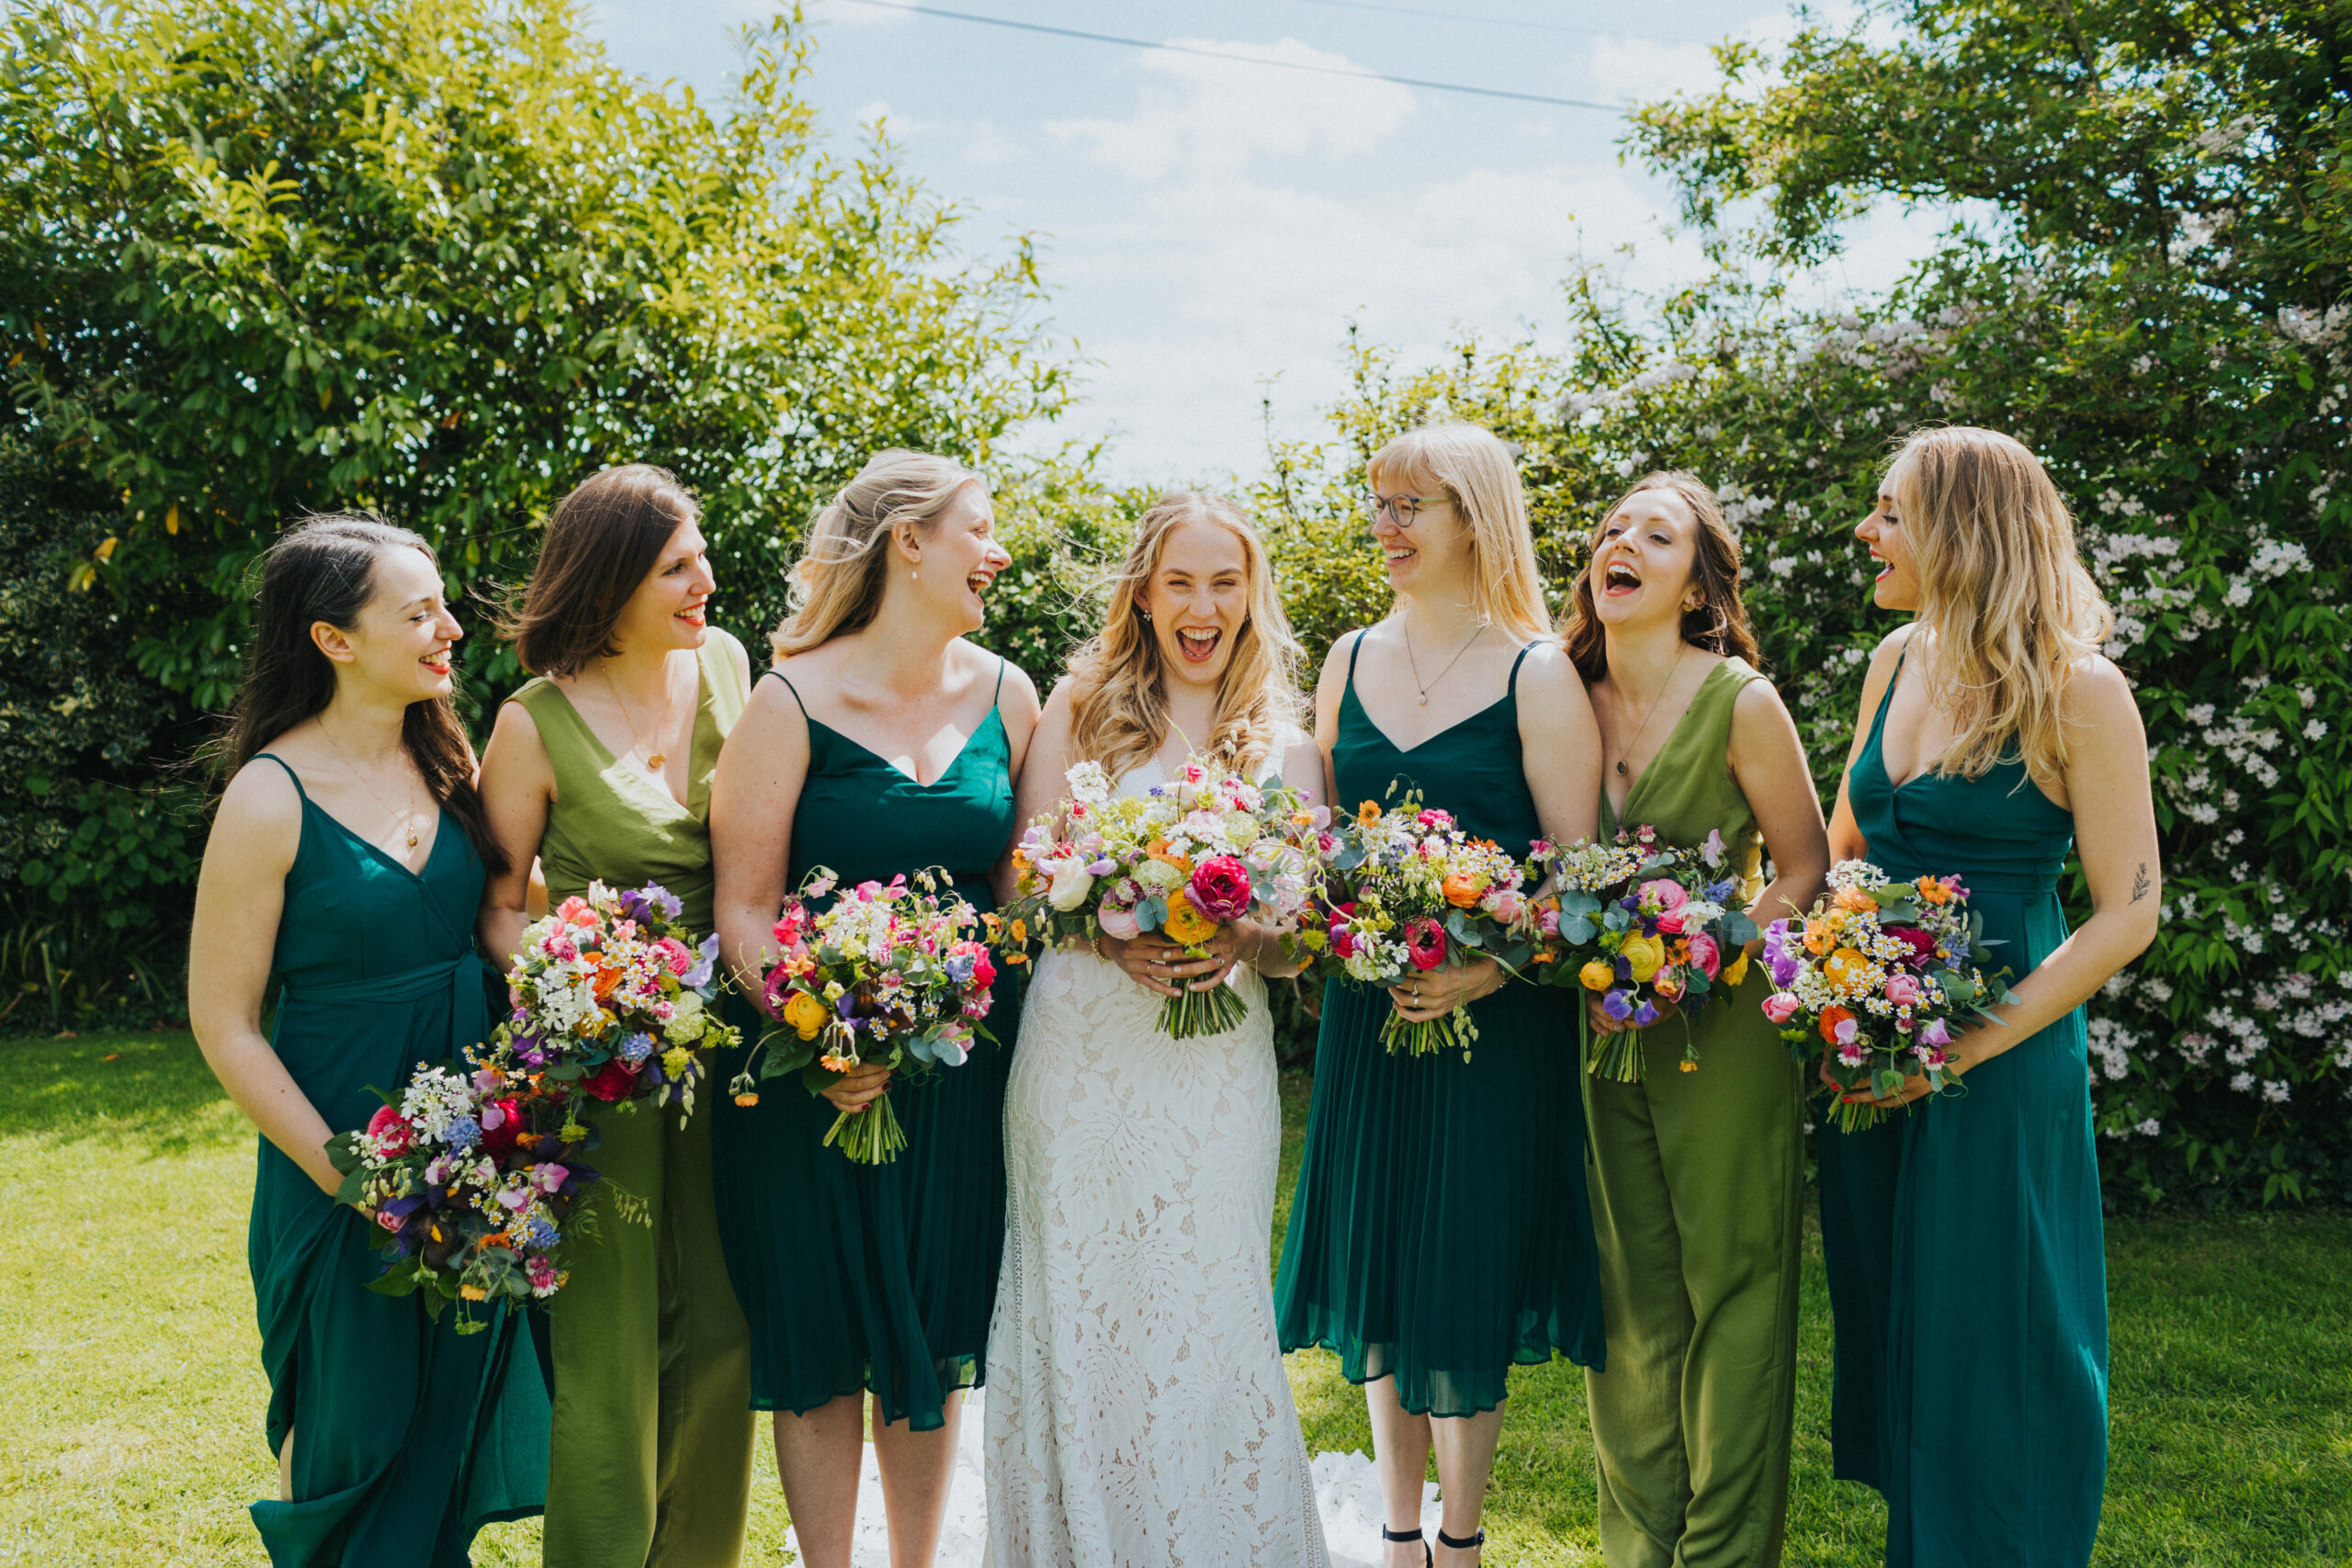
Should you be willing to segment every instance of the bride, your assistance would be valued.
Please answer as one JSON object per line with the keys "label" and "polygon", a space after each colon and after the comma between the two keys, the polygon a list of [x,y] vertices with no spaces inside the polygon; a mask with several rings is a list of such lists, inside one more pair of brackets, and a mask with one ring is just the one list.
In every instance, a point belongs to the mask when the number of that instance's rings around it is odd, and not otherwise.
{"label": "bride", "polygon": [[[1198,961],[1148,936],[1047,953],[1032,979],[1007,1096],[1008,1235],[988,1355],[985,1411],[989,1529],[995,1568],[1108,1568],[1175,1562],[1320,1568],[1327,1561],[1304,1443],[1275,1338],[1268,1252],[1282,1129],[1271,1022],[1261,976],[1290,974],[1269,931],[1238,920]],[[1235,504],[1215,496],[1164,495],[1146,515],[1114,582],[1105,626],[1078,655],[1044,710],[1018,791],[1023,821],[1054,804],[1077,761],[1097,761],[1125,794],[1148,791],[1194,752],[1258,778],[1275,772],[1319,799],[1325,792],[1320,755],[1298,722],[1294,642],[1257,533]],[[1234,983],[1250,1006],[1232,1032],[1178,1042],[1155,1024],[1164,996]]]}

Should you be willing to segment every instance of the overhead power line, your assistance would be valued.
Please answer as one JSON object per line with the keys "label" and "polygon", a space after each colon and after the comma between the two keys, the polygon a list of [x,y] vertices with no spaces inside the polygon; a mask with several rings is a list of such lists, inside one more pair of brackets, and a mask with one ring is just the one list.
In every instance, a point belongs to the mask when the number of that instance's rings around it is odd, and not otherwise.
{"label": "overhead power line", "polygon": [[1299,62],[1271,59],[1228,51],[1125,37],[975,14],[897,0],[847,0],[853,4],[939,18],[1154,51],[1169,52],[1324,75],[1377,82],[1483,97],[1616,113],[1625,106],[1423,79]]}

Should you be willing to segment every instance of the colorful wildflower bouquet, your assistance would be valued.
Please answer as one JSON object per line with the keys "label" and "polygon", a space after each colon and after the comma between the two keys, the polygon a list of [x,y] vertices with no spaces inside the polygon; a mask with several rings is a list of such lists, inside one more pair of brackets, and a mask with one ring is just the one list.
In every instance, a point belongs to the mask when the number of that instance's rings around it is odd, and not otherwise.
{"label": "colorful wildflower bouquet", "polygon": [[[951,877],[938,870],[857,884],[820,910],[812,906],[838,886],[833,872],[819,866],[786,902],[772,931],[782,954],[763,977],[763,998],[769,1014],[780,1021],[750,1052],[729,1090],[740,1105],[757,1104],[759,1081],[798,1072],[810,1094],[820,1094],[853,1067],[876,1065],[920,1075],[966,1063],[989,1009],[996,969],[983,939],[984,917],[954,893]],[[859,1111],[841,1112],[822,1140],[861,1164],[888,1163],[906,1146],[903,1130],[887,1094]]]}
{"label": "colorful wildflower bouquet", "polygon": [[596,882],[585,897],[573,896],[526,931],[508,975],[516,1000],[511,1017],[496,1032],[488,1060],[512,1077],[577,1086],[587,1099],[628,1110],[640,1099],[665,1105],[675,1100],[690,1113],[705,1072],[696,1052],[738,1044],[741,1032],[719,1018],[717,934],[697,938],[680,922],[681,900],[656,884],[619,892]]}
{"label": "colorful wildflower bouquet", "polygon": [[336,1199],[358,1206],[385,1235],[380,1255],[390,1267],[369,1288],[396,1297],[422,1291],[435,1320],[450,1300],[459,1303],[459,1334],[487,1326],[471,1314],[473,1303],[551,1297],[566,1282],[565,1250],[573,1241],[596,1235],[594,1213],[573,1211],[585,1189],[601,1179],[581,1157],[595,1146],[599,1135],[571,1115],[571,1092],[510,1080],[500,1068],[485,1063],[470,1072],[421,1065],[403,1092],[377,1111],[365,1129],[338,1134],[326,1148],[345,1179]]}
{"label": "colorful wildflower bouquet", "polygon": [[1599,995],[1605,1013],[1629,1028],[1589,1038],[1588,1069],[1599,1077],[1637,1083],[1645,1076],[1639,1033],[1674,1010],[1682,1017],[1686,1034],[1681,1071],[1696,1071],[1700,1056],[1689,1026],[1689,1014],[1745,978],[1747,962],[1744,945],[1758,934],[1755,923],[1736,903],[1739,881],[1721,873],[1725,851],[1716,832],[1696,852],[1658,845],[1654,829],[1646,826],[1620,833],[1614,845],[1579,845],[1555,859],[1555,884],[1562,902],[1557,963],[1548,972]]}
{"label": "colorful wildflower bouquet", "polygon": [[[1490,956],[1516,975],[1534,961],[1547,924],[1558,913],[1530,897],[1526,885],[1555,852],[1544,840],[1532,841],[1528,859],[1516,858],[1492,841],[1471,837],[1446,810],[1424,807],[1416,792],[1392,812],[1364,801],[1329,863],[1318,911],[1298,939],[1298,950],[1312,972],[1389,989],[1419,975]],[[1478,1030],[1465,1006],[1440,1019],[1410,1023],[1392,1010],[1381,1034],[1389,1050],[1417,1055],[1459,1048],[1467,1061]]]}
{"label": "colorful wildflower bouquet", "polygon": [[1847,1102],[1844,1093],[1894,1094],[1913,1077],[1924,1075],[1932,1093],[1953,1086],[1952,1022],[1972,1016],[2002,1023],[1988,1002],[2014,1003],[2006,968],[1988,979],[1981,967],[1997,943],[1983,937],[1983,918],[1967,908],[1967,891],[1959,877],[1922,876],[1912,882],[1894,882],[1868,862],[1846,861],[1830,869],[1829,892],[1804,919],[1775,920],[1767,930],[1764,949],[1776,990],[1761,1006],[1802,1062],[1826,1047],[1828,1074],[1841,1089],[1835,1112],[1844,1132],[1872,1125],[1887,1113],[1878,1106]]}
{"label": "colorful wildflower bouquet", "polygon": [[[1223,925],[1252,914],[1282,936],[1295,931],[1311,901],[1319,857],[1338,846],[1327,807],[1306,808],[1301,793],[1271,778],[1259,784],[1193,758],[1145,796],[1116,796],[1101,764],[1084,761],[1068,771],[1069,797],[1032,824],[1014,851],[1018,899],[1008,912],[1018,935],[1052,942],[1107,936],[1126,942],[1150,931],[1201,958]],[[1170,997],[1162,1005],[1158,1026],[1170,1037],[1180,1039],[1228,1032],[1247,1018],[1248,1005],[1228,984]]]}

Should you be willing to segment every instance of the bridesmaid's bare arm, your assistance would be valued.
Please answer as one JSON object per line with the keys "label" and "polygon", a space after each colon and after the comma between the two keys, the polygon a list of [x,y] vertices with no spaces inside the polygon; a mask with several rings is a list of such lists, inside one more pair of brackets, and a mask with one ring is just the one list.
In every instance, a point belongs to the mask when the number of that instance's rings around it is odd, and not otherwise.
{"label": "bridesmaid's bare arm", "polygon": [[1033,681],[1022,669],[1006,664],[998,708],[1009,742],[1009,769],[1015,785],[1015,823],[1013,832],[991,870],[991,888],[999,905],[1010,900],[1015,888],[1011,852],[1032,816],[1024,805],[1030,759],[1035,751],[1043,726],[1040,702]]}
{"label": "bridesmaid's bare arm", "polygon": [[708,819],[715,875],[715,919],[725,972],[747,998],[761,1003],[764,973],[776,955],[772,929],[786,895],[794,818],[810,761],[809,729],[802,709],[783,680],[758,682],[722,750],[712,781]]}
{"label": "bridesmaid's bare arm", "polygon": [[303,811],[297,787],[274,762],[256,761],[241,770],[223,795],[207,844],[198,879],[191,935],[189,1021],[208,1064],[239,1109],[327,1194],[336,1192],[342,1179],[324,1152],[333,1131],[290,1075],[260,1028],[260,1017],[283,909],[284,884],[300,843]]}
{"label": "bridesmaid's bare arm", "polygon": [[553,771],[536,725],[522,704],[510,701],[501,706],[481,761],[478,784],[491,833],[507,856],[508,870],[486,879],[476,930],[481,945],[503,972],[508,966],[531,919],[530,907],[546,902],[544,886],[533,887],[537,859],[556,791]]}
{"label": "bridesmaid's bare arm", "polygon": [[1911,622],[1889,634],[1873,651],[1861,696],[1854,735],[1827,831],[1828,852],[1832,863],[1868,858],[1869,847],[1859,828],[1849,796],[1851,772],[1866,745],[1879,708],[1904,649],[1917,626]]}
{"label": "bridesmaid's bare arm", "polygon": [[1728,750],[1731,773],[1757,819],[1775,874],[1747,912],[1760,924],[1804,912],[1819,895],[1830,863],[1828,843],[1821,809],[1796,728],[1774,687],[1767,681],[1750,681],[1736,699]]}

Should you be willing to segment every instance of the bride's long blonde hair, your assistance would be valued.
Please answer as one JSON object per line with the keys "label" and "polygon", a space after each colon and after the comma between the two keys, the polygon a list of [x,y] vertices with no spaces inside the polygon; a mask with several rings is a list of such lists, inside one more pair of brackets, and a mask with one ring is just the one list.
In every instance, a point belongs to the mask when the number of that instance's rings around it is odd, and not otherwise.
{"label": "bride's long blonde hair", "polygon": [[1161,495],[1141,519],[1125,558],[1110,577],[1104,625],[1069,658],[1074,750],[1080,760],[1097,761],[1114,778],[1155,755],[1170,730],[1159,644],[1139,604],[1172,529],[1191,522],[1223,526],[1239,538],[1248,568],[1247,611],[1218,685],[1216,723],[1200,743],[1203,753],[1245,773],[1271,761],[1284,734],[1302,725],[1297,677],[1302,655],[1282,606],[1261,537],[1240,507],[1222,497],[1193,491]]}
{"label": "bride's long blonde hair", "polygon": [[2067,759],[2062,722],[2063,687],[2075,666],[2100,650],[2114,624],[2110,609],[2078,558],[2072,513],[2035,455],[2010,436],[1977,427],[1942,427],[1916,432],[1903,442],[1890,463],[1885,485],[1921,583],[1920,622],[1934,641],[1929,692],[1956,731],[1933,767],[1942,776],[1980,777],[2008,754],[2019,757],[2030,776],[2044,785],[2057,784]]}

